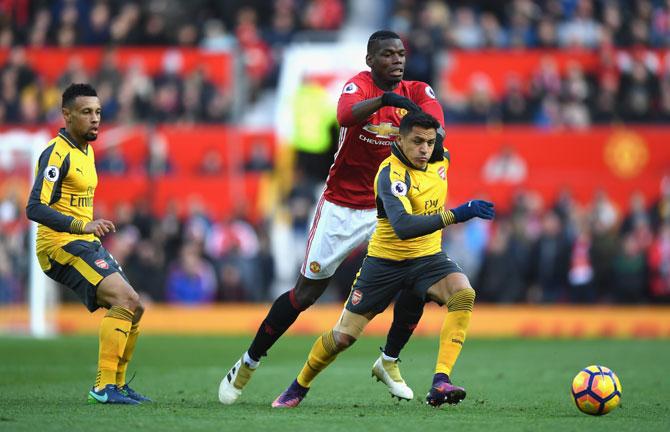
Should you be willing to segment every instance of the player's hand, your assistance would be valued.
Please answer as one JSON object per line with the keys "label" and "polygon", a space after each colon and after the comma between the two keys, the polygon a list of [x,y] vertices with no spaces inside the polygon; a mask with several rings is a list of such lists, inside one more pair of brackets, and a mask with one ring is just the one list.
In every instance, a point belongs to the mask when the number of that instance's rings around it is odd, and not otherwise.
{"label": "player's hand", "polygon": [[107,233],[116,231],[115,225],[111,221],[103,219],[98,219],[87,223],[84,227],[84,234],[93,234],[99,237],[104,237]]}
{"label": "player's hand", "polygon": [[490,202],[482,200],[472,200],[455,208],[451,209],[451,211],[454,215],[456,223],[464,222],[475,217],[478,217],[483,219],[490,220],[495,217],[495,213],[494,204]]}
{"label": "player's hand", "polygon": [[444,137],[439,133],[437,133],[434,148],[430,158],[429,157],[428,163],[432,163],[442,161],[444,157],[444,149],[443,145]]}
{"label": "player's hand", "polygon": [[382,96],[381,101],[383,106],[392,106],[401,108],[405,109],[410,112],[417,111],[421,111],[420,107],[413,102],[409,99],[393,92],[385,92]]}

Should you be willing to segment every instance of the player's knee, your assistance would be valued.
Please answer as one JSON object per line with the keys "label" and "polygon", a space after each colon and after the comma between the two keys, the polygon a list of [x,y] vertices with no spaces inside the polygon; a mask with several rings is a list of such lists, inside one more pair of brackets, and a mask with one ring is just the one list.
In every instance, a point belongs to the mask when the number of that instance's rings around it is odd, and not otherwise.
{"label": "player's knee", "polygon": [[356,342],[356,338],[350,335],[341,332],[333,331],[333,336],[338,352],[344,351]]}
{"label": "player's knee", "polygon": [[120,306],[137,313],[138,308],[142,308],[139,295],[133,289],[128,287],[128,289],[120,290],[110,303],[113,306]]}
{"label": "player's knee", "polygon": [[327,285],[327,281],[325,284],[320,281],[316,281],[305,279],[303,283],[299,283],[294,289],[295,298],[297,303],[303,310],[308,308],[316,302],[323,293]]}
{"label": "player's knee", "polygon": [[457,290],[448,300],[446,304],[449,311],[464,310],[472,311],[476,295],[475,291],[472,287],[468,286]]}

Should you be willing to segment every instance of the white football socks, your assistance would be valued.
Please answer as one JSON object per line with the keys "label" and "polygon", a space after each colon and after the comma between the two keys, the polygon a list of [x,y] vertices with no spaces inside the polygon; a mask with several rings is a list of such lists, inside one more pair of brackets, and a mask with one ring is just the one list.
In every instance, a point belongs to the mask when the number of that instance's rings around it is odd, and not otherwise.
{"label": "white football socks", "polygon": [[244,363],[247,364],[248,367],[252,369],[256,369],[261,361],[256,361],[251,358],[248,353],[249,352],[245,352],[243,358]]}

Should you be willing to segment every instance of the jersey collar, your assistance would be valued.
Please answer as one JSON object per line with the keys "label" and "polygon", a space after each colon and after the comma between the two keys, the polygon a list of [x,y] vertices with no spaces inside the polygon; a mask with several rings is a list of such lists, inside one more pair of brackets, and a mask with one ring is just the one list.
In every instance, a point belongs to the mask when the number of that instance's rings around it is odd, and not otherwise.
{"label": "jersey collar", "polygon": [[401,149],[397,146],[397,142],[393,142],[391,145],[392,154],[398,158],[401,162],[410,168],[416,170],[425,172],[427,169],[427,167],[422,169],[417,167],[413,165],[409,159],[405,156]]}
{"label": "jersey collar", "polygon": [[83,152],[85,154],[87,154],[88,146],[87,146],[86,150],[82,149],[76,142],[72,136],[67,132],[65,128],[61,128],[59,131],[58,135],[68,143],[71,147],[76,148]]}

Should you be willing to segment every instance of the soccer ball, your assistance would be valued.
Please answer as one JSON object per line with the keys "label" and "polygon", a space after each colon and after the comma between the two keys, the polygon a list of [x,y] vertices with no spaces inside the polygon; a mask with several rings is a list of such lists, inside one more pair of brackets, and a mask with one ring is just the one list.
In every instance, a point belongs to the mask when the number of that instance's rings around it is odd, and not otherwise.
{"label": "soccer ball", "polygon": [[573,379],[571,391],[575,402],[578,409],[586,414],[595,415],[602,415],[606,414],[618,406],[620,402],[622,393],[622,388],[619,380],[616,374],[608,368],[600,365],[591,365],[580,371]]}

